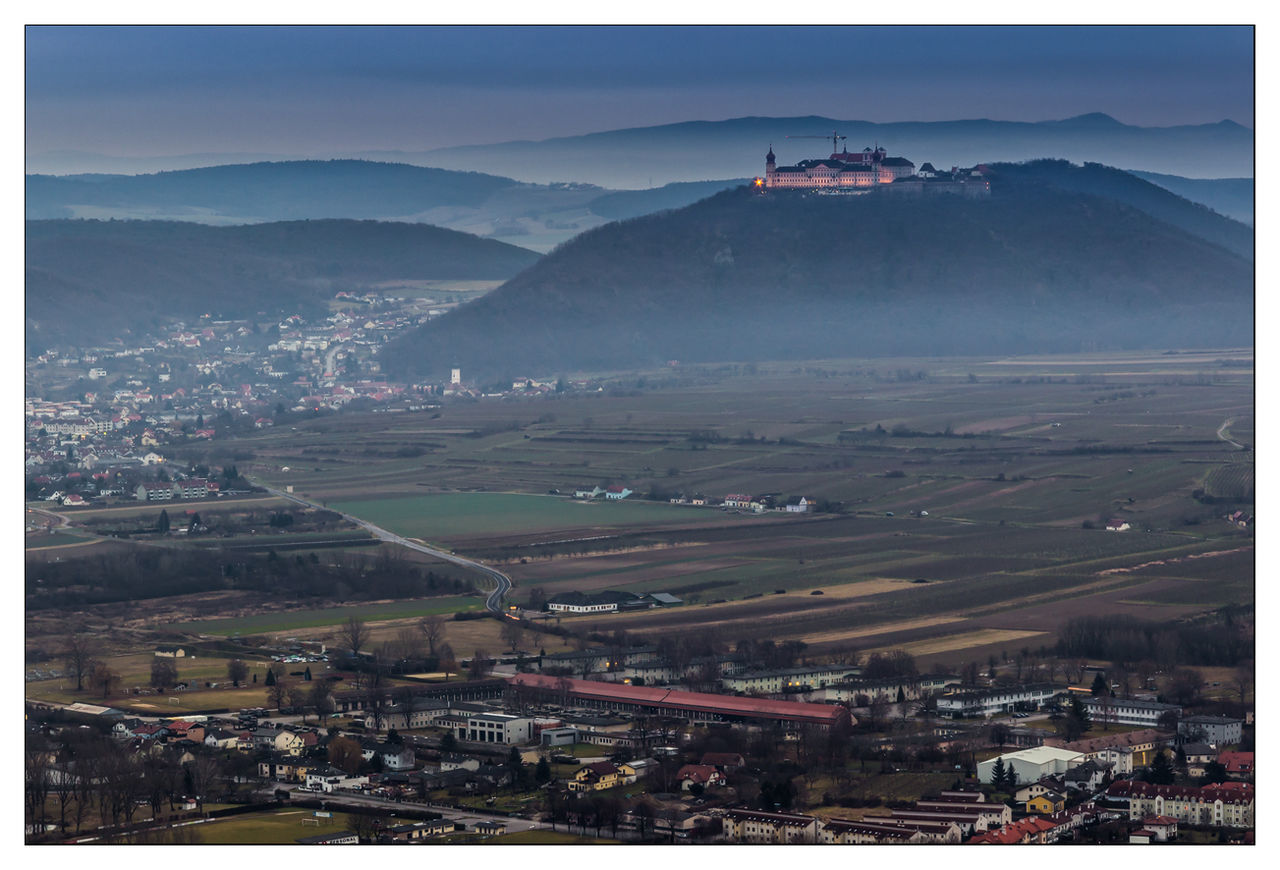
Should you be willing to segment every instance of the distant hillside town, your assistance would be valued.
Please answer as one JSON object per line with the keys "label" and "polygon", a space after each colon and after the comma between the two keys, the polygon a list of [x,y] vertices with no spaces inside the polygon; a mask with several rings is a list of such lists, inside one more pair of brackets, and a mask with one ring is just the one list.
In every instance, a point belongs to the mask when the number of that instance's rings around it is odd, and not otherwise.
{"label": "distant hillside town", "polygon": [[[874,189],[883,189],[910,195],[922,195],[926,193],[951,193],[976,198],[990,196],[990,183],[985,177],[987,168],[981,164],[971,168],[952,167],[950,171],[939,171],[930,163],[925,163],[917,170],[913,162],[903,157],[890,157],[882,146],[868,147],[859,152],[849,152],[847,146],[825,158],[803,160],[792,166],[777,166],[771,144],[766,157],[765,175],[754,179],[754,186],[763,189],[795,189],[827,192],[845,191],[861,193]],[[833,146],[843,137],[833,134]]]}

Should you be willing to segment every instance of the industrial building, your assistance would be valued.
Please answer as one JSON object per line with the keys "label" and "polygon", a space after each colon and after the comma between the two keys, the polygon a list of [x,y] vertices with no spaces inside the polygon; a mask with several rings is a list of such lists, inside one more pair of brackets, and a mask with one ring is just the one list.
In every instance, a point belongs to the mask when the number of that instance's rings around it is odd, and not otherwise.
{"label": "industrial building", "polygon": [[786,728],[815,728],[826,729],[851,726],[854,722],[847,709],[840,706],[739,697],[573,679],[536,674],[518,674],[507,679],[513,692],[527,697],[552,700],[571,705],[685,719],[695,722],[735,722],[774,725]]}

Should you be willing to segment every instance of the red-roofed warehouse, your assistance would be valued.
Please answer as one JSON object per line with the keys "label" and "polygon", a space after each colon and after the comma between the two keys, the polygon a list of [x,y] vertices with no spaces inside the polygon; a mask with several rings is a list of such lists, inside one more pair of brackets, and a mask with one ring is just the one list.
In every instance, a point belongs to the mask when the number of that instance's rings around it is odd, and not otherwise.
{"label": "red-roofed warehouse", "polygon": [[680,691],[656,687],[638,687],[622,684],[580,680],[534,674],[518,674],[507,679],[514,690],[531,692],[549,698],[566,700],[575,704],[612,710],[682,718],[694,721],[726,721],[775,722],[790,727],[848,727],[855,723],[846,708],[832,705],[769,700],[765,699]]}

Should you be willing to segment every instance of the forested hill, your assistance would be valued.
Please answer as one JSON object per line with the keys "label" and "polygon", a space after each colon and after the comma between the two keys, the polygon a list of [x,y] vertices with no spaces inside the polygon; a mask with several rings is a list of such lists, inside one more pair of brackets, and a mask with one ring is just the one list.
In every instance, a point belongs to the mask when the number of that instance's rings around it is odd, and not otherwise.
{"label": "forested hill", "polygon": [[1186,230],[1248,259],[1253,259],[1254,234],[1252,227],[1189,200],[1165,187],[1123,170],[1091,163],[1077,166],[1063,160],[1037,160],[1019,164],[999,163],[990,166],[995,184],[1045,184],[1061,189],[1105,197],[1137,208],[1156,218]]}
{"label": "forested hill", "polygon": [[445,279],[504,280],[536,261],[540,255],[510,245],[428,225],[344,220],[299,221],[216,228],[182,221],[29,221],[26,226],[26,311],[28,339],[41,344],[61,340],[84,344],[116,335],[138,334],[169,318],[210,314],[230,318],[317,310],[338,290],[355,290],[380,281]]}
{"label": "forested hill", "polygon": [[1235,253],[1120,201],[1052,186],[1041,178],[1000,167],[990,200],[972,200],[943,195],[918,200],[886,194],[840,197],[733,189],[676,211],[635,218],[584,233],[484,298],[425,326],[385,350],[382,360],[392,372],[439,376],[450,363],[497,376],[660,365],[669,360],[689,361],[1067,351],[1096,348],[1246,345],[1252,343],[1252,264]]}

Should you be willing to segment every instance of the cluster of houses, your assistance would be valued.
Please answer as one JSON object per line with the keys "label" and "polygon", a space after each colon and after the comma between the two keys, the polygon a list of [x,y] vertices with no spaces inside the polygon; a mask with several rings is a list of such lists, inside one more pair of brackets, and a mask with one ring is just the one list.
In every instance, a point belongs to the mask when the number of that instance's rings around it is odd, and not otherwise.
{"label": "cluster of houses", "polygon": [[669,504],[714,507],[736,510],[745,510],[754,513],[764,513],[770,511],[776,511],[790,513],[808,513],[816,510],[816,500],[810,496],[794,496],[784,497],[774,494],[766,494],[755,496],[743,493],[730,493],[721,498],[710,497],[699,494],[688,496],[682,494],[669,499]]}
{"label": "cluster of houses", "polygon": [[[808,513],[816,510],[816,500],[810,496],[796,496],[784,497],[777,494],[764,494],[756,496],[740,493],[730,493],[721,498],[699,494],[689,495],[681,494],[668,499],[669,504],[702,507],[716,507],[728,510],[741,510],[757,513],[772,511],[792,513]],[[573,498],[581,500],[594,500],[602,497],[607,500],[622,500],[633,494],[632,490],[621,484],[616,484],[606,487],[595,485],[588,487],[578,487],[573,490]]]}
{"label": "cluster of houses", "polygon": [[1119,816],[1115,812],[1087,803],[1068,811],[1042,816],[1029,816],[1015,823],[1010,808],[1004,804],[987,801],[981,792],[946,790],[934,797],[917,801],[911,808],[895,809],[888,815],[865,815],[860,819],[823,818],[800,813],[776,812],[748,809],[732,809],[722,812],[720,839],[726,842],[752,844],[827,844],[850,845],[904,844],[946,844],[999,842],[1050,843],[1072,835],[1076,829]]}

